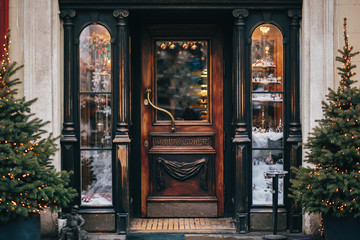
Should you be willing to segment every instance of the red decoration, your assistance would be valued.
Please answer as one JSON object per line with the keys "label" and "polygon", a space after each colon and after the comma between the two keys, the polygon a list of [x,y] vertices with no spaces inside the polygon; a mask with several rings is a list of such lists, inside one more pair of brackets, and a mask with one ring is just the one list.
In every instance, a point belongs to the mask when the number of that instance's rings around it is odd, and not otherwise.
{"label": "red decoration", "polygon": [[0,0],[0,59],[2,59],[2,55],[4,54],[4,46],[3,46],[5,42],[4,35],[5,37],[8,27],[8,13],[9,9],[8,0]]}

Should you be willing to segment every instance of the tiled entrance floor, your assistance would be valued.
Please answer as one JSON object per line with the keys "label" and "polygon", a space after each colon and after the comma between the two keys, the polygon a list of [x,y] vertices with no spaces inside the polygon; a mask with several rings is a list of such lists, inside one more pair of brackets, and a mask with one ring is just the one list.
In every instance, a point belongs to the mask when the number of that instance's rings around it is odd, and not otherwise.
{"label": "tiled entrance floor", "polygon": [[131,221],[130,228],[130,232],[162,232],[185,233],[236,233],[235,224],[231,218],[136,218]]}

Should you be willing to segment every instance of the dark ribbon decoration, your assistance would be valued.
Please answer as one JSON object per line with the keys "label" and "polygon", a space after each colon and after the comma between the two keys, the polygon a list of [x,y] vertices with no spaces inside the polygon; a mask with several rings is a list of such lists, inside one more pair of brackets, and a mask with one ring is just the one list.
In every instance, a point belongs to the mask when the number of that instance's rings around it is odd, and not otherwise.
{"label": "dark ribbon decoration", "polygon": [[164,168],[168,174],[172,177],[178,180],[183,181],[192,177],[198,174],[202,170],[200,178],[200,188],[205,191],[209,190],[208,189],[207,178],[208,158],[202,158],[193,162],[179,162],[169,161],[162,158],[158,158],[157,163],[158,164],[157,169],[157,190],[160,191],[166,187],[165,182],[163,170],[164,172]]}

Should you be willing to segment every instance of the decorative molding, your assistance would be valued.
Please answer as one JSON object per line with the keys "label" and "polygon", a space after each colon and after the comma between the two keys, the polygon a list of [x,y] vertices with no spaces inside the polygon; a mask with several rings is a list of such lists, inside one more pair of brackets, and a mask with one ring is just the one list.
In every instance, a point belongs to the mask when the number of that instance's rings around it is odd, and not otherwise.
{"label": "decorative molding", "polygon": [[168,136],[170,137],[153,137],[152,140],[153,146],[189,146],[193,147],[204,146],[213,146],[213,144],[212,137],[178,137],[172,137]]}
{"label": "decorative molding", "polygon": [[244,18],[249,16],[249,11],[246,9],[235,9],[232,11],[232,15],[237,18]]}
{"label": "decorative molding", "polygon": [[192,162],[179,162],[166,160],[159,157],[157,161],[157,191],[161,191],[166,188],[165,180],[164,175],[164,169],[171,177],[180,181],[184,181],[190,178],[195,176],[201,172],[200,181],[200,188],[204,191],[208,191],[207,175],[208,171],[208,159],[205,157]]}

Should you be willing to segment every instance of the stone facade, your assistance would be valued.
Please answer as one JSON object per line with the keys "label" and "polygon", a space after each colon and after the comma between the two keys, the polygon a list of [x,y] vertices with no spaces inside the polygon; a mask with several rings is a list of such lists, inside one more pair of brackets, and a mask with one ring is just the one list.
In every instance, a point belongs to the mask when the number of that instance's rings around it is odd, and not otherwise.
{"label": "stone facade", "polygon": [[[40,118],[51,121],[45,128],[57,137],[61,132],[63,113],[63,66],[62,56],[63,52],[62,41],[62,25],[60,21],[58,1],[48,0],[9,0],[9,25],[12,32],[12,39],[11,60],[24,64],[24,68],[16,74],[24,82],[19,88],[19,95],[25,96],[29,99],[37,97],[38,101],[33,105],[32,110]],[[348,30],[350,37],[350,43],[360,50],[360,29],[356,26],[360,19],[360,0],[304,0],[301,30],[301,118],[304,141],[315,124],[315,120],[321,118],[321,101],[328,91],[328,87],[338,86],[335,67],[339,65],[333,60],[337,53],[337,49],[343,46],[342,30],[343,18],[348,17]],[[319,217],[304,215],[304,233],[310,233],[318,229],[311,227],[317,225]],[[54,157],[54,165],[60,169],[60,152]],[[53,226],[49,225],[45,227],[45,222],[53,221],[44,221],[43,229],[45,234],[53,231]],[[360,55],[354,59],[354,63],[360,65]]]}

